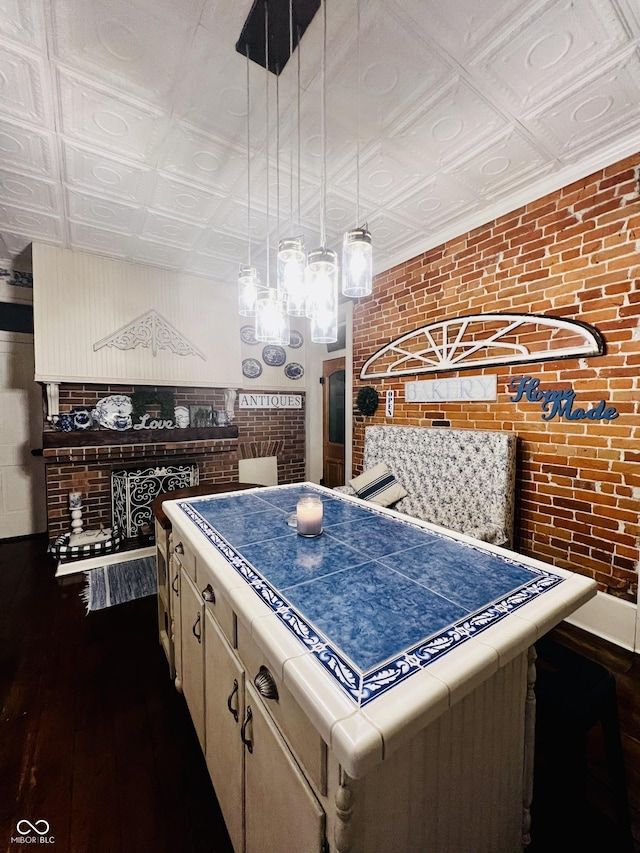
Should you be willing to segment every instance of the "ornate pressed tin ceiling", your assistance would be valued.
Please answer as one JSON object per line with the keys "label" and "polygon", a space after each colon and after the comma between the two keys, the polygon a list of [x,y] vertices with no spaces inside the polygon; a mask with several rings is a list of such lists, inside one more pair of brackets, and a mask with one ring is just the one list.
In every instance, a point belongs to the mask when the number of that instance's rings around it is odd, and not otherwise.
{"label": "ornate pressed tin ceiling", "polygon": [[[356,147],[360,138],[360,220],[368,220],[374,241],[376,271],[380,271],[640,149],[640,7],[636,0],[362,0],[360,111],[356,104],[355,0],[328,0],[327,115],[327,232],[331,246],[355,223]],[[235,284],[238,264],[247,258],[246,115],[246,59],[234,49],[252,3],[235,0],[5,0],[0,17],[0,258],[20,258],[33,240],[207,277],[225,284]],[[290,231],[290,210],[297,205],[297,137],[297,62],[289,61],[280,77],[280,192],[276,193],[275,107],[270,108],[270,214],[267,218],[264,70],[251,62],[252,228],[255,264],[264,264],[266,235]],[[310,246],[319,243],[320,136],[319,81],[322,16],[316,15],[301,40],[300,229]]]}

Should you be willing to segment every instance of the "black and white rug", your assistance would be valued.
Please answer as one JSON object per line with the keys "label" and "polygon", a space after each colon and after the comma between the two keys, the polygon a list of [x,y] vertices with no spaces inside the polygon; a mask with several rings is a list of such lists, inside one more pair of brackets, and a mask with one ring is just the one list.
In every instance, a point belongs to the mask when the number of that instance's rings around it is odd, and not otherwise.
{"label": "black and white rug", "polygon": [[103,566],[86,571],[86,585],[81,595],[86,604],[88,612],[103,609],[132,600],[156,594],[157,590],[156,564],[155,557],[145,557],[128,561]]}

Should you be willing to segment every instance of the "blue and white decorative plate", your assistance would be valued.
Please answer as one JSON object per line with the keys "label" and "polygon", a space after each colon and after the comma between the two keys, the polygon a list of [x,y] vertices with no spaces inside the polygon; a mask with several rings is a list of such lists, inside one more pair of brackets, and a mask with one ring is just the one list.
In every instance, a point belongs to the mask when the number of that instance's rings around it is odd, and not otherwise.
{"label": "blue and white decorative plate", "polygon": [[303,335],[297,330],[291,329],[290,334],[290,338],[289,347],[295,349],[299,348],[303,345],[304,341]]}
{"label": "blue and white decorative plate", "polygon": [[94,408],[91,412],[92,417],[102,426],[106,428],[122,431],[132,428],[132,403],[131,398],[125,395],[110,395],[99,400]]}
{"label": "blue and white decorative plate", "polygon": [[255,327],[252,325],[246,325],[241,327],[240,332],[241,340],[245,343],[250,345],[254,345],[258,343],[258,342],[255,336]]}
{"label": "blue and white decorative plate", "polygon": [[298,380],[304,376],[304,369],[301,364],[292,362],[286,365],[284,369],[285,376],[291,380]]}
{"label": "blue and white decorative plate", "polygon": [[258,360],[253,358],[247,358],[242,361],[242,372],[245,377],[251,379],[258,378],[262,373],[262,366]]}
{"label": "blue and white decorative plate", "polygon": [[267,366],[275,367],[279,367],[285,364],[286,360],[286,353],[283,347],[275,345],[266,345],[262,351],[262,359]]}
{"label": "blue and white decorative plate", "polygon": [[93,424],[93,419],[90,410],[85,408],[74,408],[69,413],[73,420],[73,426],[75,430],[85,430],[91,428]]}

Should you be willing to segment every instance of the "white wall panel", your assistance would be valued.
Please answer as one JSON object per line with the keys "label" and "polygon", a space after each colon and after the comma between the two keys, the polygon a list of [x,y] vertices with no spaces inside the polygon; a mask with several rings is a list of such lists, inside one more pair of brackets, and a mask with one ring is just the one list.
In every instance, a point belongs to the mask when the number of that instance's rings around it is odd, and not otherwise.
{"label": "white wall panel", "polygon": [[[34,243],[33,252],[35,354],[35,372],[37,381],[72,381],[136,383],[212,387],[239,387],[242,383],[239,328],[234,287],[223,287],[205,279]],[[162,328],[167,322],[190,351],[183,353],[168,345],[165,329],[156,327],[155,345],[141,333],[151,325],[151,315]],[[127,326],[131,328],[132,346],[99,344]]]}

